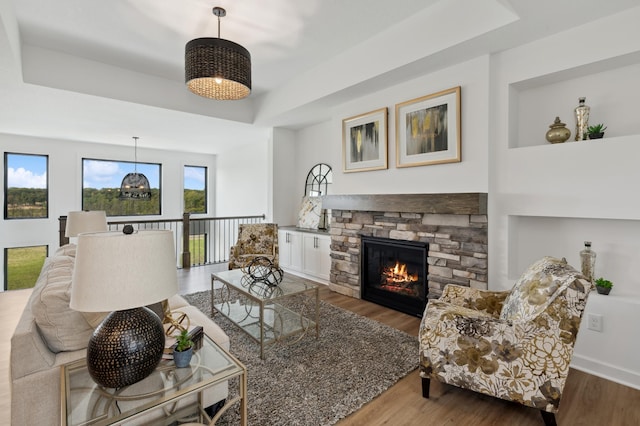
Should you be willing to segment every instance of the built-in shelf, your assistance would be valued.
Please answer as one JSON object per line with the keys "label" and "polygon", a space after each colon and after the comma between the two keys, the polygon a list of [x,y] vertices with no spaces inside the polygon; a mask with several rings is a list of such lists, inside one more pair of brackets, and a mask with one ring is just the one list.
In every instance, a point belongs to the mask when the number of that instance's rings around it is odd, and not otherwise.
{"label": "built-in shelf", "polygon": [[574,109],[578,104],[578,97],[586,97],[586,104],[591,107],[589,124],[604,123],[608,128],[605,134],[607,138],[614,138],[640,134],[640,122],[637,118],[635,112],[640,89],[637,85],[629,85],[628,81],[635,81],[640,73],[640,51],[520,81],[509,84],[509,148],[520,148],[534,146],[550,146],[544,136],[557,115],[572,133],[569,141],[575,141],[575,124]]}
{"label": "built-in shelf", "polygon": [[618,295],[626,295],[631,297],[640,298],[640,288],[636,280],[629,280],[628,277],[635,276],[634,270],[640,259],[640,222],[614,219],[562,217],[546,217],[527,215],[509,215],[509,248],[508,279],[515,280],[534,261],[544,256],[565,257],[570,264],[579,269],[580,265],[579,251],[583,249],[585,241],[591,241],[593,250],[597,253],[595,273],[598,277],[603,276],[617,283],[616,288]]}

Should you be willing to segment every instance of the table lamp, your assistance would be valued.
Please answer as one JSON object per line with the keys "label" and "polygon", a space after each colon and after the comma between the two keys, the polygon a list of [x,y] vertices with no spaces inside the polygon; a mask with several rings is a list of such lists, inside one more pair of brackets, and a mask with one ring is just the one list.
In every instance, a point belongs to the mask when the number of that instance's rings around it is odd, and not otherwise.
{"label": "table lamp", "polygon": [[94,232],[106,232],[108,229],[106,215],[105,211],[72,211],[68,213],[66,222],[65,235],[67,238],[76,237],[81,233]]}
{"label": "table lamp", "polygon": [[95,330],[89,341],[87,349],[87,367],[94,381],[103,387],[119,388],[138,382],[153,372],[161,358],[165,342],[164,331],[160,318],[145,306],[162,301],[178,292],[173,233],[168,230],[137,231],[130,234],[117,232],[85,233],[78,235],[76,260],[72,281],[70,307],[80,312],[111,312]]}

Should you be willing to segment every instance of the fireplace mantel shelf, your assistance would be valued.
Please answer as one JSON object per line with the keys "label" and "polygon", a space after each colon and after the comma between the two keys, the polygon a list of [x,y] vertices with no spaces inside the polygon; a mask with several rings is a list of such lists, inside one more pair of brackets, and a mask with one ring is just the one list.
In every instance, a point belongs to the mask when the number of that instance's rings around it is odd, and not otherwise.
{"label": "fireplace mantel shelf", "polygon": [[487,193],[440,193],[438,194],[372,194],[350,195],[328,195],[323,197],[323,208],[341,210],[388,212],[424,213],[435,214],[487,214]]}

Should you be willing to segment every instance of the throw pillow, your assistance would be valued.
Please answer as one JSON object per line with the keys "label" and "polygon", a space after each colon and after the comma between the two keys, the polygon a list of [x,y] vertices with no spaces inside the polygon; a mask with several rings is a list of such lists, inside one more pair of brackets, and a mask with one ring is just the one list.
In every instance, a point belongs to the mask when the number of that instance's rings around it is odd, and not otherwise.
{"label": "throw pillow", "polygon": [[533,319],[544,311],[555,299],[561,293],[582,275],[564,260],[551,257],[545,257],[530,266],[517,281],[503,305],[500,318],[509,321],[528,321]]}
{"label": "throw pillow", "polygon": [[56,256],[50,260],[48,269],[41,274],[31,296],[30,305],[37,327],[50,350],[55,353],[82,349],[86,347],[95,325],[99,324],[104,317],[105,313],[89,313],[85,314],[73,310],[69,307],[74,258],[67,256]]}

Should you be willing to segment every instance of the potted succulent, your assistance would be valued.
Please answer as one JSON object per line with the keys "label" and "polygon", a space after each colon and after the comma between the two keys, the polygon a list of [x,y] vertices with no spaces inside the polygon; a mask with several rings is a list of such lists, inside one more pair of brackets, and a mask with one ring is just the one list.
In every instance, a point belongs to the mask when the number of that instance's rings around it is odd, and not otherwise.
{"label": "potted succulent", "polygon": [[176,337],[176,344],[173,355],[176,367],[181,368],[189,366],[193,353],[193,349],[194,343],[191,339],[191,337],[186,329],[183,329]]}
{"label": "potted succulent", "polygon": [[595,124],[597,125],[587,127],[587,131],[589,139],[599,139],[603,137],[604,135],[604,131],[608,128],[602,124]]}
{"label": "potted succulent", "polygon": [[608,295],[611,290],[613,286],[612,282],[601,277],[596,280],[595,279],[596,289],[599,294]]}

